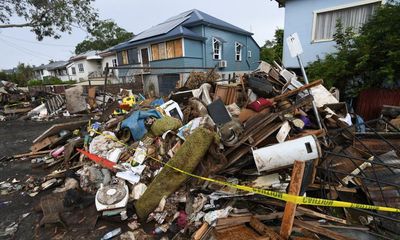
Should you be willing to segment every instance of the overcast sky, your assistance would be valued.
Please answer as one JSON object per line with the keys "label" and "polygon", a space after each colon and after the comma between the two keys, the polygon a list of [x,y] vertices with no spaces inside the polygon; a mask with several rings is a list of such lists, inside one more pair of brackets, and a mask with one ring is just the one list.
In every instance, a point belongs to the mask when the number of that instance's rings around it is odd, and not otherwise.
{"label": "overcast sky", "polygon": [[[99,11],[101,19],[112,19],[121,27],[136,34],[169,18],[182,12],[195,8],[249,31],[253,32],[255,40],[261,45],[268,39],[272,39],[276,28],[283,28],[284,16],[284,10],[278,8],[278,4],[274,1],[268,0],[253,0],[249,1],[229,0],[147,0],[96,0],[94,5]],[[8,69],[16,66],[19,62],[26,63],[33,65],[47,64],[50,59],[57,60],[67,60],[73,53],[75,45],[81,41],[86,37],[87,33],[77,28],[70,34],[63,34],[61,39],[57,39],[47,38],[40,42],[36,40],[35,35],[27,29],[0,29],[0,69]]]}

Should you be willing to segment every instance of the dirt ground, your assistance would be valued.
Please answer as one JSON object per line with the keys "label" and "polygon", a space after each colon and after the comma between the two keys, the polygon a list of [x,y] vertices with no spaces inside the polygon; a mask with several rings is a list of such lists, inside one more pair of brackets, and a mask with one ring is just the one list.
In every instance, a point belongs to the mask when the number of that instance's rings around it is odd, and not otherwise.
{"label": "dirt ground", "polygon": [[[41,192],[34,197],[30,197],[23,190],[6,195],[0,195],[0,233],[13,222],[19,223],[17,232],[12,236],[0,237],[0,239],[98,239],[105,233],[116,228],[111,224],[102,224],[102,221],[97,222],[95,229],[87,229],[83,226],[81,227],[73,226],[65,229],[61,226],[56,226],[36,227],[43,216],[41,212],[36,210],[40,202],[41,197],[51,193],[51,190]],[[9,156],[29,152],[29,148],[33,140],[43,132],[54,124],[64,122],[78,120],[74,119],[64,120],[60,119],[55,121],[45,122],[37,122],[17,120],[0,123],[0,160],[0,182],[15,179],[24,183],[29,176],[42,177],[50,173],[50,170],[46,170],[39,168],[32,168],[31,160],[14,160],[12,161],[4,160],[3,156]],[[74,213],[69,219],[79,218],[79,215],[93,215],[89,213],[97,214],[93,205]],[[22,214],[31,213],[28,216],[22,219]]]}

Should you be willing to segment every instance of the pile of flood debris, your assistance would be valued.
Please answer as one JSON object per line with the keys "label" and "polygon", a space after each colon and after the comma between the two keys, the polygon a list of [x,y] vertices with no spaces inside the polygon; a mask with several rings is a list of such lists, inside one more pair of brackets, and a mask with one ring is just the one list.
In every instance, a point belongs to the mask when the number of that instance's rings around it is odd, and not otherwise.
{"label": "pile of flood debris", "polygon": [[[56,224],[58,233],[77,225],[104,234],[103,240],[118,236],[122,239],[352,239],[367,236],[389,237],[399,234],[399,214],[362,207],[362,204],[400,208],[399,187],[399,129],[384,119],[365,122],[322,85],[322,79],[304,85],[294,73],[279,66],[262,63],[257,71],[228,81],[192,74],[196,79],[164,98],[150,98],[124,90],[118,96],[108,100],[103,110],[95,112],[91,119],[54,125],[34,140],[30,153],[14,156],[13,159],[29,159],[35,168],[53,169],[45,178],[30,177],[25,183],[19,182],[17,186],[33,197],[41,191],[51,189],[51,193],[41,198],[40,207],[43,216],[38,226]],[[95,100],[84,98],[80,89],[74,88],[66,93],[66,108],[71,112],[79,112],[88,105],[95,104]],[[284,193],[310,198],[303,198],[302,205],[285,201]],[[350,202],[354,208],[336,207],[330,200]],[[13,183],[3,182],[0,186],[3,192],[14,191]],[[113,223],[112,227],[100,227],[96,224],[99,220]],[[48,109],[46,104],[32,110],[35,114]],[[376,127],[383,122],[387,127],[379,132]],[[319,112],[313,112],[313,101]]]}
{"label": "pile of flood debris", "polygon": [[[97,89],[96,86],[85,86],[79,85],[75,86],[71,85],[47,86],[38,89],[22,88],[13,83],[5,81],[1,81],[0,88],[0,121],[15,120],[15,119],[41,121],[47,121],[62,118],[69,118],[86,116],[100,111],[104,105],[110,102],[114,102],[118,96],[109,93],[105,93],[101,89]],[[58,93],[54,88],[59,87],[63,90]]]}

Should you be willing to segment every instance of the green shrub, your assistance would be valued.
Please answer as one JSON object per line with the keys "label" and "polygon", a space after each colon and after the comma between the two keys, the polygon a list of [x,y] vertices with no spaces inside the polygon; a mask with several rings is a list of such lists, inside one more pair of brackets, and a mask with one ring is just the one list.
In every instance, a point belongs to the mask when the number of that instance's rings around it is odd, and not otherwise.
{"label": "green shrub", "polygon": [[359,35],[355,35],[351,29],[344,29],[339,21],[337,25],[337,30],[334,38],[337,44],[337,52],[331,54],[327,54],[324,59],[320,59],[308,65],[307,71],[309,75],[310,79],[324,79],[325,84],[329,87],[334,86],[339,88],[345,97],[355,97],[364,89],[372,87],[387,88],[393,88],[400,87],[400,3],[391,1],[378,9],[375,14],[362,28]]}

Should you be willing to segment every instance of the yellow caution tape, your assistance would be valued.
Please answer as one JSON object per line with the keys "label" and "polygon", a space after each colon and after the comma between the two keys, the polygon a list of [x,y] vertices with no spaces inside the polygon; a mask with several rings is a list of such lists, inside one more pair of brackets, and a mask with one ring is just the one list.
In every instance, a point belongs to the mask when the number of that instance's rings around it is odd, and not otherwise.
{"label": "yellow caution tape", "polygon": [[[245,191],[285,201],[290,202],[301,205],[308,205],[319,206],[332,207],[355,208],[373,210],[400,213],[400,209],[396,208],[379,206],[370,205],[340,201],[317,198],[299,196],[278,192],[246,186],[222,181],[214,179],[193,174],[185,171],[163,162],[155,158],[145,155],[153,160],[158,162],[176,171],[189,176],[192,177],[226,186]],[[110,135],[103,134],[93,129],[91,129],[92,132],[102,135],[127,147],[135,151],[136,149],[129,146]]]}

